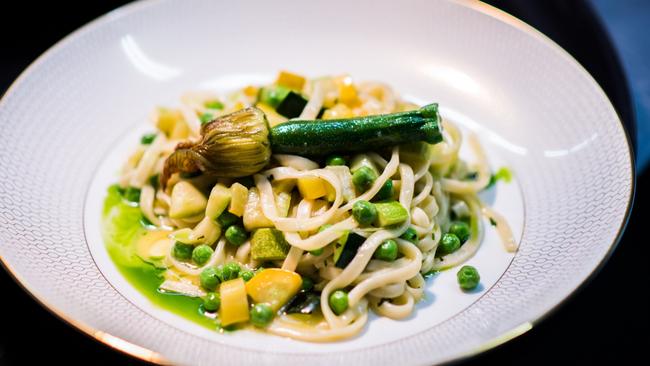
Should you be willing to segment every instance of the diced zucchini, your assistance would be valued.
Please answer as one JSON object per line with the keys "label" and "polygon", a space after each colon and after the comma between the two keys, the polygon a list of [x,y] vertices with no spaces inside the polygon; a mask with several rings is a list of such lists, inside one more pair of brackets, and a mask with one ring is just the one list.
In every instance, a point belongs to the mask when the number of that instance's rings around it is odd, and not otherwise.
{"label": "diced zucchini", "polygon": [[276,111],[280,114],[288,118],[295,118],[300,116],[308,101],[301,95],[295,92],[290,91],[286,96],[277,106]]}
{"label": "diced zucchini", "polygon": [[282,217],[287,217],[289,212],[291,200],[291,193],[287,192],[281,192],[277,194],[276,199],[277,214]]}
{"label": "diced zucchini", "polygon": [[395,201],[380,203],[376,203],[375,207],[377,211],[377,218],[375,222],[375,226],[384,227],[401,223],[407,220],[409,216],[408,212],[399,202]]}
{"label": "diced zucchini", "polygon": [[[337,242],[334,255],[335,266],[339,268],[345,268],[352,260],[356,254],[359,248],[363,243],[367,239],[355,233],[349,233],[349,235],[345,235],[340,239]],[[341,239],[346,239],[342,241]]]}
{"label": "diced zucchini", "polygon": [[219,319],[222,326],[226,326],[237,323],[247,321],[249,320],[249,307],[245,283],[242,278],[238,278],[221,283],[220,288],[220,292],[221,304],[219,310]]}
{"label": "diced zucchini", "polygon": [[286,87],[293,90],[300,91],[303,89],[306,79],[302,76],[285,71],[281,71],[278,76],[277,81],[276,79],[276,84]]}
{"label": "diced zucchini", "polygon": [[251,239],[251,255],[253,259],[259,261],[280,260],[285,259],[291,246],[286,241],[281,231],[271,228],[262,228],[255,231]]}
{"label": "diced zucchini", "polygon": [[236,182],[230,187],[231,195],[230,205],[228,211],[233,214],[240,217],[244,215],[246,204],[248,200],[248,188],[241,184]]}
{"label": "diced zucchini", "polygon": [[259,101],[273,108],[277,108],[278,106],[286,97],[292,90],[282,86],[277,85],[275,86],[269,86],[261,88],[259,92]]}
{"label": "diced zucchini", "polygon": [[174,219],[187,218],[202,213],[205,209],[207,205],[207,200],[203,194],[190,183],[186,181],[180,181],[172,188],[171,201],[169,216]]}
{"label": "diced zucchini", "polygon": [[315,311],[320,310],[320,296],[312,292],[301,292],[288,304],[286,311],[287,314],[311,314]]}
{"label": "diced zucchini", "polygon": [[328,195],[327,186],[330,185],[320,178],[311,176],[299,178],[297,181],[298,188],[302,196],[307,199],[315,199]]}
{"label": "diced zucchini", "polygon": [[231,193],[230,189],[225,186],[221,184],[216,184],[212,189],[208,200],[205,212],[206,216],[213,220],[219,217],[227,207],[230,202],[231,198]]}
{"label": "diced zucchini", "polygon": [[251,280],[246,283],[246,290],[248,294],[255,303],[265,303],[269,305],[273,311],[277,311],[283,306],[292,298],[297,294],[301,287],[302,281],[301,276],[294,272],[277,268],[265,269],[256,274]]}
{"label": "diced zucchini", "polygon": [[269,105],[261,102],[256,104],[256,107],[262,110],[266,116],[267,120],[269,123],[270,127],[274,127],[274,126],[287,121],[287,118],[277,113],[275,109]]}
{"label": "diced zucchini", "polygon": [[248,192],[248,197],[243,218],[244,227],[245,227],[247,231],[253,231],[254,229],[268,227],[273,227],[273,222],[268,219],[264,214],[262,210],[261,202],[259,192],[257,188],[253,187]]}

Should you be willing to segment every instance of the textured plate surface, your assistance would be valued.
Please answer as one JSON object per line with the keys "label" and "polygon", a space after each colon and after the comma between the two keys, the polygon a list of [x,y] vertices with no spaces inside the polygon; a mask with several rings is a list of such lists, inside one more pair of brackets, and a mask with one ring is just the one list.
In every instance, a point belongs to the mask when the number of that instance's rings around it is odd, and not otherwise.
{"label": "textured plate surface", "polygon": [[[137,3],[111,13],[74,33],[35,62],[9,90],[0,103],[0,255],[5,266],[39,301],[60,316],[113,347],[150,360],[190,364],[212,363],[215,359],[226,364],[294,363],[430,364],[469,355],[518,335],[571,294],[609,255],[624,225],[633,189],[632,159],[624,132],[612,106],[594,80],[561,49],[525,25],[491,9],[472,3],[441,1],[331,1],[319,3],[278,0],[273,2],[232,2],[155,0]],[[296,351],[263,347],[252,353],[247,344],[228,344],[187,331],[144,310],[111,283],[97,265],[93,241],[88,239],[84,219],[94,214],[85,211],[87,195],[98,170],[121,139],[141,126],[152,106],[173,101],[182,91],[254,82],[280,69],[288,69],[312,75],[348,72],[358,78],[387,81],[403,94],[442,103],[449,115],[481,134],[482,141],[515,171],[525,206],[521,247],[503,275],[472,304],[437,325],[372,346],[352,347],[334,353],[319,351],[320,344]]]}

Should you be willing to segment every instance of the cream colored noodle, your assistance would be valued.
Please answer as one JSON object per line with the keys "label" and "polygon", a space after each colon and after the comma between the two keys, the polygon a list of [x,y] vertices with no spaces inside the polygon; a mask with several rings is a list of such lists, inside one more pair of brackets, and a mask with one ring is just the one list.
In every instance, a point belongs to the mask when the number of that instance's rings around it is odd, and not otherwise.
{"label": "cream colored noodle", "polygon": [[[296,155],[275,154],[269,167],[253,176],[254,187],[250,188],[246,204],[246,213],[261,219],[258,225],[279,229],[290,246],[286,259],[274,262],[278,267],[312,277],[320,294],[322,319],[306,323],[291,315],[279,314],[265,330],[270,333],[312,342],[327,342],[353,337],[364,329],[370,312],[393,319],[403,319],[411,315],[416,305],[424,296],[427,272],[459,266],[476,254],[484,234],[484,220],[493,220],[506,251],[517,251],[517,244],[504,217],[480,201],[477,194],[489,184],[491,168],[476,135],[468,134],[467,142],[475,157],[467,163],[458,157],[464,136],[452,122],[443,119],[443,142],[427,147],[429,152],[416,157],[395,147],[387,151],[368,151],[366,156],[378,170],[378,177],[366,192],[356,192],[349,166],[322,166],[316,161]],[[178,112],[182,119],[173,123],[186,123],[185,134],[169,138],[176,125],[167,126],[167,132],[159,129],[152,144],[138,146],[122,167],[119,186],[141,188],[140,205],[143,216],[159,229],[171,230],[162,262],[167,268],[161,289],[195,297],[205,296],[205,292],[200,286],[199,276],[203,269],[233,261],[252,271],[262,265],[252,259],[250,239],[238,247],[228,244],[222,229],[213,218],[207,217],[203,212],[180,218],[169,218],[174,184],[187,179],[199,190],[208,193],[217,182],[231,188],[234,179],[186,178],[172,176],[166,189],[152,184],[149,178],[162,173],[164,162],[179,142],[200,139],[200,114],[209,113],[215,117],[255,103],[255,88],[252,93],[241,90],[225,97],[209,92],[194,92],[183,95]],[[307,81],[303,90],[309,101],[298,118],[315,119],[322,107],[332,111],[331,118],[397,112],[417,107],[402,100],[388,85],[375,82],[355,83],[357,102],[346,105],[339,100],[339,87],[349,85],[352,79],[345,75]],[[372,199],[390,178],[393,182],[397,199],[410,215],[404,223],[390,227],[359,227],[351,212],[355,202]],[[442,256],[436,255],[439,242],[451,223],[454,214],[469,213],[471,236],[456,252]],[[199,266],[174,258],[172,243],[177,240],[189,243],[210,245],[215,250],[206,264]],[[366,238],[348,265],[344,269],[334,266],[335,242],[351,231]],[[318,178],[327,186],[328,196],[315,199],[303,198],[295,187],[299,179]],[[392,262],[372,258],[376,250],[387,239],[397,240],[400,257]],[[347,289],[349,309],[337,316],[328,305],[330,295],[338,289]],[[413,243],[399,237],[411,226],[419,239]],[[225,105],[222,110],[206,108],[206,101],[218,99]],[[474,173],[475,179],[465,179],[466,173]],[[311,254],[318,249],[323,249],[322,255]],[[154,113],[152,117],[155,124],[159,114]],[[325,224],[332,226],[319,230]]]}

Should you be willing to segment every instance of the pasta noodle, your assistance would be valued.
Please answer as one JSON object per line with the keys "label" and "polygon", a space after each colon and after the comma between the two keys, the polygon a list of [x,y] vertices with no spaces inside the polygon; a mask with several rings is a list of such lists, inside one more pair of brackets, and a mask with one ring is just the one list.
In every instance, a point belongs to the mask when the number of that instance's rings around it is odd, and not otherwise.
{"label": "pasta noodle", "polygon": [[[188,93],[182,97],[179,110],[160,110],[154,115],[157,131],[153,142],[139,146],[123,166],[119,181],[123,189],[140,189],[139,206],[143,216],[155,230],[170,230],[162,261],[165,268],[165,280],[159,289],[195,297],[206,297],[212,289],[206,288],[202,273],[209,268],[221,268],[222,282],[227,279],[224,265],[236,262],[239,273],[272,267],[291,273],[296,272],[314,284],[303,293],[313,292],[313,301],[319,303],[307,321],[290,312],[285,305],[265,329],[270,333],[308,341],[321,342],[353,337],[365,327],[369,311],[394,319],[402,319],[411,315],[416,304],[423,297],[427,273],[461,265],[478,252],[484,233],[483,216],[494,223],[507,251],[516,251],[517,244],[504,217],[483,204],[477,195],[491,183],[491,168],[476,135],[469,134],[467,140],[476,158],[469,164],[459,158],[463,134],[451,121],[443,120],[443,141],[435,145],[423,144],[421,151],[412,146],[400,146],[368,152],[360,158],[378,174],[366,189],[360,189],[354,177],[355,166],[324,165],[322,161],[289,154],[274,154],[268,166],[245,181],[241,179],[173,174],[165,187],[155,180],[163,173],[165,160],[174,152],[178,144],[199,140],[201,132],[201,123],[256,103],[261,108],[271,108],[259,96],[264,92],[251,86],[220,99],[212,93]],[[373,82],[355,84],[346,76],[307,81],[295,75],[284,75],[282,80],[310,97],[299,115],[300,119],[334,118],[399,112],[412,107],[384,84]],[[392,189],[384,200],[399,205],[407,215],[402,221],[390,225],[362,225],[354,212],[359,203],[376,200],[388,184]],[[280,233],[286,247],[274,247],[280,254],[261,256],[262,245],[258,245],[257,233]],[[450,232],[452,224],[460,222],[470,229],[460,246],[450,251],[442,238]],[[376,255],[388,241],[394,241],[397,251],[391,260]],[[337,311],[330,301],[342,288],[347,295],[344,309]],[[358,248],[349,249],[352,235],[358,239]],[[203,258],[197,251],[198,246],[208,247]],[[151,244],[150,253],[156,252],[159,244]],[[273,114],[264,109],[270,120]],[[260,276],[251,271],[249,277]],[[259,295],[249,292],[251,299]],[[229,305],[222,299],[221,307]],[[180,182],[190,182],[183,188]],[[347,263],[340,264],[345,255]],[[287,282],[281,286],[294,286]]]}

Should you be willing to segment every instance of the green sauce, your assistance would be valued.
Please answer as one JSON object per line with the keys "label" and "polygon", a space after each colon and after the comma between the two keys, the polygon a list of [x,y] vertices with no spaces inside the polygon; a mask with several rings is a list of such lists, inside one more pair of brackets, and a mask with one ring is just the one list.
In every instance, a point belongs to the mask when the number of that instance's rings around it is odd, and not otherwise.
{"label": "green sauce", "polygon": [[146,231],[140,210],[135,203],[124,200],[118,186],[110,186],[105,200],[102,214],[102,233],[109,255],[122,275],[127,279],[127,281],[155,305],[163,309],[174,313],[210,329],[218,329],[216,321],[202,314],[202,300],[198,298],[193,298],[176,294],[159,292],[158,288],[163,281],[163,270],[143,261],[136,253],[136,244],[138,240]]}

